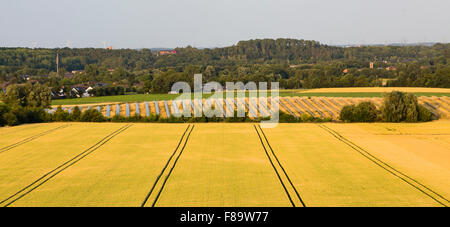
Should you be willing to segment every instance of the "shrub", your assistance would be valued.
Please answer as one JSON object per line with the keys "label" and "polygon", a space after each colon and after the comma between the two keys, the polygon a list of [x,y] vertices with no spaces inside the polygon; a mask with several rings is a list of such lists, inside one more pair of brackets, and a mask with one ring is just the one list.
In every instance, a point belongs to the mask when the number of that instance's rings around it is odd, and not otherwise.
{"label": "shrub", "polygon": [[2,103],[0,103],[0,127],[1,127],[7,124],[7,121],[4,115],[8,113],[9,111],[9,107]]}
{"label": "shrub", "polygon": [[296,123],[300,121],[294,116],[289,114],[287,114],[281,111],[279,113],[279,122],[282,123]]}
{"label": "shrub", "polygon": [[70,114],[62,109],[61,106],[59,106],[53,115],[54,122],[55,121],[59,121],[57,122],[65,121],[69,121],[70,119]]}
{"label": "shrub", "polygon": [[422,105],[419,105],[418,110],[418,119],[420,122],[424,122],[431,121],[433,116],[432,115],[431,111],[426,108]]}
{"label": "shrub", "polygon": [[20,124],[20,122],[17,117],[14,113],[10,111],[10,112],[4,114],[3,117],[6,124],[6,125],[11,126],[15,126]]}
{"label": "shrub", "polygon": [[432,120],[431,112],[424,107],[419,104],[416,96],[412,94],[405,93],[397,91],[393,91],[385,96],[384,102],[381,110],[382,114],[382,120],[386,122],[409,122],[428,121]]}
{"label": "shrub", "polygon": [[106,118],[99,112],[95,109],[89,109],[91,110],[86,110],[86,111],[82,113],[81,117],[81,121],[84,122],[102,122],[106,121]]}
{"label": "shrub", "polygon": [[27,121],[21,123],[39,123],[51,121],[51,117],[50,114],[46,113],[43,108],[35,107],[26,107],[24,109]]}
{"label": "shrub", "polygon": [[344,121],[345,122],[353,122],[354,118],[355,119],[354,115],[356,107],[355,105],[348,105],[344,106],[340,113],[340,120]]}
{"label": "shrub", "polygon": [[356,106],[354,114],[354,121],[357,122],[375,122],[377,118],[378,113],[376,106],[371,102],[363,102]]}
{"label": "shrub", "polygon": [[375,105],[371,102],[363,102],[356,106],[354,105],[350,105],[344,106],[340,113],[340,120],[344,121],[345,122],[374,122],[376,121],[378,116],[378,112]]}
{"label": "shrub", "polygon": [[80,108],[77,106],[76,105],[70,115],[70,119],[73,121],[79,121],[81,120],[81,116],[82,114]]}
{"label": "shrub", "polygon": [[314,118],[313,116],[306,114],[302,114],[300,118],[300,121],[303,122],[313,122]]}

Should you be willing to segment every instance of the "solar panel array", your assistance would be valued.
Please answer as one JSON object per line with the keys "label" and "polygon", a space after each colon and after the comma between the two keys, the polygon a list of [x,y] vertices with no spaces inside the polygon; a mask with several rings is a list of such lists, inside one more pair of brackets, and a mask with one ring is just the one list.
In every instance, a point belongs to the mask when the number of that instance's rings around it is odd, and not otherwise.
{"label": "solar panel array", "polygon": [[[382,98],[334,98],[320,97],[311,99],[296,97],[282,97],[274,99],[260,97],[260,98],[253,97],[251,98],[211,99],[200,100],[202,99],[170,101],[153,101],[154,109],[149,102],[140,103],[136,102],[132,109],[129,103],[121,104],[115,104],[115,115],[119,116],[123,114],[127,117],[131,116],[132,114],[141,115],[145,105],[145,116],[157,115],[163,118],[168,118],[173,115],[177,117],[183,115],[187,112],[193,114],[202,112],[209,109],[214,110],[217,115],[229,117],[233,116],[234,112],[239,109],[248,111],[249,118],[267,117],[275,111],[272,101],[279,105],[280,110],[297,118],[304,114],[323,118],[327,117],[335,119],[339,119],[339,114],[344,105],[360,103],[364,101],[373,101],[379,109],[382,104]],[[418,101],[431,111],[434,115],[442,117],[450,117],[450,97],[420,97]],[[94,108],[109,118],[113,109],[110,104],[93,106],[94,105],[79,106],[81,112]],[[63,110],[72,114],[74,106],[70,107],[63,107]],[[49,113],[55,113],[56,108],[44,109]],[[164,107],[162,113],[160,105]],[[121,109],[126,111],[121,113]]]}

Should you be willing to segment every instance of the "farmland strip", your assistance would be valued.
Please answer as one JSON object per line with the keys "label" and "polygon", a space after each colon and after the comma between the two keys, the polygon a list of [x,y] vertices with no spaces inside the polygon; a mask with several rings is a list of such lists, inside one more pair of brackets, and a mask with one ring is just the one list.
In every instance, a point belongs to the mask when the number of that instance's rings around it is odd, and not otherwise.
{"label": "farmland strip", "polygon": [[155,207],[156,204],[167,182],[176,165],[184,150],[186,146],[192,132],[195,126],[196,125],[193,125],[190,130],[188,135],[187,136],[183,146],[181,149],[181,150],[174,162],[172,167],[170,168],[169,172],[165,178],[165,179],[162,186],[161,187],[152,205],[152,207]]}
{"label": "farmland strip", "polygon": [[344,137],[337,132],[330,128],[324,125],[317,125],[326,131],[336,138],[344,143],[360,154],[388,172],[397,177],[411,186],[415,188],[438,203],[445,207],[449,207],[450,201],[441,195],[416,180],[397,170],[388,164],[384,162],[377,158],[367,151]]}
{"label": "farmland strip", "polygon": [[[296,207],[296,204],[293,199],[294,198],[289,192],[288,188],[282,178],[286,178],[290,181],[288,176],[287,175],[285,171],[283,177],[278,170],[274,162],[269,154],[261,136],[260,132],[259,132],[257,127],[254,124],[254,128],[257,133],[258,136],[262,146],[268,159],[278,178],[290,202],[293,207]],[[302,200],[300,199],[302,206],[305,206]],[[278,161],[279,166],[282,168],[279,162]],[[296,191],[295,188],[294,186],[294,190]],[[292,188],[289,189],[292,190]]]}
{"label": "farmland strip", "polygon": [[271,151],[271,152],[278,164],[281,168],[284,174],[288,180],[291,186],[295,192],[297,197],[301,203],[303,207],[306,207],[306,205],[300,195],[298,191],[295,187],[285,169],[282,165],[274,151],[271,146],[266,135],[265,134],[263,129],[259,126],[258,126],[262,134],[265,139],[265,140]]}
{"label": "farmland strip", "polygon": [[54,131],[61,129],[66,128],[70,126],[70,124],[68,125],[64,125],[45,131],[40,133],[36,135],[30,137],[18,142],[7,146],[2,148],[0,148],[0,153],[2,153],[4,152],[12,149],[26,143],[38,138],[46,135]]}
{"label": "farmland strip", "polygon": [[116,136],[126,130],[132,126],[131,124],[127,124],[110,134],[105,137],[101,140],[84,151],[56,168],[45,174],[41,177],[29,185],[25,187],[9,197],[0,202],[0,205],[5,204],[4,207],[8,206],[27,195],[51,179],[60,173],[83,159],[87,156],[95,151],[108,142]]}
{"label": "farmland strip", "polygon": [[168,160],[152,186],[151,190],[149,192],[141,205],[141,207],[145,206],[145,205],[147,202],[153,191],[156,186],[156,185],[163,174],[164,172],[167,168],[170,162],[175,155],[186,133],[189,129],[191,125],[188,125],[188,126],[182,135],[181,139],[180,139],[178,144],[176,148],[172,154],[169,158],[169,160]]}
{"label": "farmland strip", "polygon": [[[152,206],[154,206],[161,193],[164,186],[167,180],[174,168],[181,154],[185,147],[189,137],[194,127],[193,125],[188,125],[175,149],[171,156],[169,158],[165,165],[156,179],[149,192],[145,198],[141,205],[141,208],[145,206],[155,190],[158,184],[159,184],[162,177],[171,163],[172,160],[178,152],[179,148],[183,141],[185,141],[184,145],[183,146],[183,147],[177,156],[177,157],[166,176],[164,182],[162,182],[162,185],[152,204]],[[190,131],[188,137],[187,135],[186,140],[184,140],[184,139],[190,128]]]}

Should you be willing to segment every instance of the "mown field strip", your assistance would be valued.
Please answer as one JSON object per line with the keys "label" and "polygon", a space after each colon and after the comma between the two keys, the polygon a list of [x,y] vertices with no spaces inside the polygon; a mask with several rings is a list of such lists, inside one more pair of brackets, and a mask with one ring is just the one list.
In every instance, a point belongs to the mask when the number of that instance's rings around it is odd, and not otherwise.
{"label": "mown field strip", "polygon": [[127,129],[133,125],[127,124],[105,137],[101,140],[76,156],[62,164],[56,168],[43,175],[43,176],[36,180],[32,183],[0,202],[0,206],[6,207],[12,204],[18,200],[22,198],[48,181],[60,173],[78,162],[87,156],[95,151],[103,145],[119,134]]}
{"label": "mown field strip", "polygon": [[12,149],[26,143],[36,139],[40,137],[44,136],[59,129],[61,129],[66,128],[70,126],[70,124],[66,125],[63,125],[49,130],[45,131],[33,136],[27,138],[23,140],[13,144],[7,146],[2,148],[0,148],[0,154],[4,152]]}
{"label": "mown field strip", "polygon": [[[269,161],[285,191],[293,207],[306,207],[306,205],[302,199],[299,193],[289,177],[285,169],[282,165],[271,146],[264,132],[260,126],[257,127],[254,125],[255,130],[258,136],[262,146]],[[269,148],[271,152],[267,152]],[[262,138],[263,135],[264,141]]]}
{"label": "mown field strip", "polygon": [[395,176],[421,192],[435,201],[446,208],[450,205],[450,201],[438,193],[414,179],[403,173],[397,170],[388,164],[379,159],[364,149],[355,144],[341,135],[337,132],[323,124],[317,125],[332,135],[337,139],[341,141],[378,166]]}
{"label": "mown field strip", "polygon": [[[153,208],[156,204],[169,178],[186,146],[190,136],[195,126],[196,125],[188,125],[174,151],[158,176],[155,181],[146,197],[142,203],[140,207],[145,207],[150,200]],[[183,145],[180,149],[181,143]]]}

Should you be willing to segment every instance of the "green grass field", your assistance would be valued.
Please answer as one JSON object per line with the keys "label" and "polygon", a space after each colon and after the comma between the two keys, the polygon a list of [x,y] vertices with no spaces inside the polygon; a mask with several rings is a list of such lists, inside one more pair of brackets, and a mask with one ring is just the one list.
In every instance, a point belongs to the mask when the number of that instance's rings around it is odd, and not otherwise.
{"label": "green grass field", "polygon": [[92,123],[38,124],[0,129],[0,206],[164,206],[219,206],[223,207],[250,206],[449,206],[450,188],[450,123],[443,120],[424,124],[335,124],[281,124],[273,129],[260,129],[256,125],[247,123],[235,124],[134,124]]}
{"label": "green grass field", "polygon": [[[111,96],[97,97],[93,97],[73,99],[61,99],[52,101],[52,105],[81,105],[85,104],[106,103],[111,103],[115,102],[124,103],[129,103],[150,101],[154,101],[171,100],[176,99],[180,95],[172,94],[134,94],[132,95]],[[364,98],[383,97],[384,92],[319,92],[299,93],[299,90],[289,90],[283,91],[283,90],[279,92],[279,96],[284,97],[293,97],[297,96],[302,97],[347,97]],[[427,97],[435,96],[439,97],[444,96],[450,96],[450,93],[428,92],[412,92],[417,96],[429,96]],[[212,94],[203,94],[203,98],[209,98]],[[225,92],[223,96],[224,98],[226,93]],[[248,91],[246,95],[248,98]],[[193,94],[191,97],[193,98]],[[270,97],[270,91],[269,94]]]}

